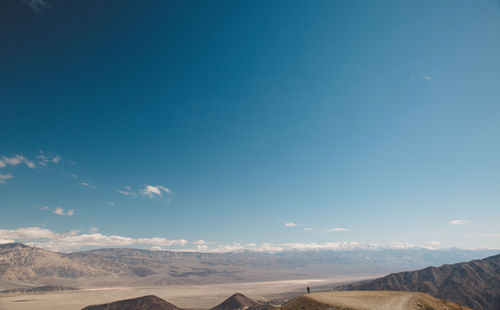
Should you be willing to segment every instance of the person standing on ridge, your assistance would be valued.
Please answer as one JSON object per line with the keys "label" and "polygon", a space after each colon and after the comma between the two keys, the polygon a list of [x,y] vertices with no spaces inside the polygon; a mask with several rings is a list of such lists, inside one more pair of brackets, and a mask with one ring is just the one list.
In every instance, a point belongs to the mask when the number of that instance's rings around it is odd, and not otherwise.
{"label": "person standing on ridge", "polygon": [[307,286],[307,293],[310,294],[310,288],[311,287]]}

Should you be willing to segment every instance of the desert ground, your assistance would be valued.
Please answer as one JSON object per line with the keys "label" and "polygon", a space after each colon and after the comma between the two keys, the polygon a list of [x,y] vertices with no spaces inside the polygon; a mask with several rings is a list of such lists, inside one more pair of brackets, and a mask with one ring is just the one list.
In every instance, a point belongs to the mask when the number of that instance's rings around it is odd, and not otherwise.
{"label": "desert ground", "polygon": [[202,285],[151,287],[126,287],[85,289],[81,290],[30,294],[5,294],[0,297],[0,310],[26,310],[30,309],[45,310],[77,310],[89,305],[106,303],[118,300],[146,295],[155,295],[168,301],[181,308],[194,309],[208,309],[218,304],[234,293],[240,292],[251,298],[258,300],[279,303],[305,292],[305,288],[308,284],[313,291],[326,291],[339,284],[373,278],[380,275],[357,275],[356,277],[344,276],[328,279],[312,279],[256,282]]}
{"label": "desert ground", "polygon": [[446,302],[423,293],[411,292],[389,291],[350,291],[348,292],[326,292],[314,293],[302,296],[294,300],[285,306],[283,310],[308,309],[348,309],[371,310],[408,310],[431,309],[470,309]]}

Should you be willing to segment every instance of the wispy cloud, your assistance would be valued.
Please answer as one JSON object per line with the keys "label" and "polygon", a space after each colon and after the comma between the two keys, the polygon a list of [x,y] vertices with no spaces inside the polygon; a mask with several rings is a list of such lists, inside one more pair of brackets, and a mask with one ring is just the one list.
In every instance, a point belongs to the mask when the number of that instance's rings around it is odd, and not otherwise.
{"label": "wispy cloud", "polygon": [[75,212],[73,209],[66,211],[61,207],[56,207],[53,209],[47,206],[44,206],[40,207],[36,207],[34,208],[39,208],[44,211],[50,211],[55,214],[61,216],[73,216]]}
{"label": "wispy cloud", "polygon": [[12,166],[16,166],[20,164],[24,164],[28,167],[33,169],[37,166],[30,160],[24,156],[19,154],[17,154],[11,157],[7,157],[5,156],[0,159],[0,167]]}
{"label": "wispy cloud", "polygon": [[45,9],[51,8],[51,6],[44,0],[21,0],[26,4],[34,11],[39,14],[42,14]]}
{"label": "wispy cloud", "polygon": [[150,198],[161,197],[163,192],[164,193],[169,194],[172,192],[169,188],[159,185],[155,186],[151,185],[145,185],[145,187],[144,188],[140,190],[140,194],[144,196],[146,196]]}
{"label": "wispy cloud", "polygon": [[457,219],[449,221],[449,224],[456,225],[463,225],[468,223],[469,221],[461,219]]}
{"label": "wispy cloud", "polygon": [[130,196],[135,196],[139,195],[144,196],[150,198],[160,198],[165,194],[170,194],[173,192],[168,188],[166,187],[161,185],[157,185],[155,186],[146,184],[143,188],[141,188],[137,191],[133,190],[132,187],[128,186],[124,186],[125,190],[118,190],[119,193],[123,195]]}
{"label": "wispy cloud", "polygon": [[90,184],[87,182],[81,182],[77,184],[84,187],[92,188],[93,189],[97,188],[95,186]]}
{"label": "wispy cloud", "polygon": [[69,251],[82,249],[84,247],[109,247],[132,246],[145,245],[160,246],[184,246],[188,243],[185,239],[177,240],[171,240],[164,238],[133,238],[115,235],[105,235],[97,232],[89,233],[81,233],[76,230],[64,233],[57,233],[45,228],[35,227],[29,227],[12,230],[0,229],[0,239],[14,240],[16,242],[22,242],[34,246],[56,251]]}
{"label": "wispy cloud", "polygon": [[57,164],[61,161],[62,157],[58,155],[54,155],[50,156],[44,155],[43,151],[40,151],[40,155],[37,156],[37,163],[38,165],[46,167],[49,163]]}
{"label": "wispy cloud", "polygon": [[422,73],[418,76],[412,75],[409,77],[413,80],[417,80],[415,79],[419,78],[423,80],[427,80],[426,81],[432,80],[433,77],[431,75],[423,73]]}
{"label": "wispy cloud", "polygon": [[125,189],[127,190],[118,190],[119,193],[126,196],[133,196],[137,195],[137,193],[131,190],[133,189],[129,186],[125,186]]}
{"label": "wispy cloud", "polygon": [[303,230],[306,231],[312,231],[312,228],[305,227]]}
{"label": "wispy cloud", "polygon": [[0,184],[6,184],[6,181],[11,178],[12,178],[12,174],[8,173],[9,174],[0,174]]}
{"label": "wispy cloud", "polygon": [[431,80],[432,78],[433,77],[427,74],[423,73],[422,72],[421,77],[423,80]]}
{"label": "wispy cloud", "polygon": [[[36,163],[25,156],[20,154],[16,154],[12,156],[4,156],[0,157],[0,168],[6,168],[4,169],[12,168],[16,167],[20,165],[24,165],[29,168],[34,169],[38,167],[46,167],[48,162],[54,163],[58,163],[61,159],[60,155],[56,155],[52,157],[47,157],[42,154],[38,156],[38,160]],[[6,184],[6,180],[11,178],[14,176],[10,173],[6,174],[0,174],[0,184]]]}
{"label": "wispy cloud", "polygon": [[74,215],[74,211],[73,209],[66,211],[61,207],[56,207],[53,211],[53,213],[62,216],[72,216]]}
{"label": "wispy cloud", "polygon": [[437,241],[430,241],[427,243],[433,246],[437,246],[441,245],[441,242]]}
{"label": "wispy cloud", "polygon": [[297,226],[297,224],[292,222],[289,222],[285,223],[285,226],[288,227],[293,227]]}
{"label": "wispy cloud", "polygon": [[326,229],[327,232],[335,232],[348,231],[352,230],[350,228],[336,227],[337,228]]}

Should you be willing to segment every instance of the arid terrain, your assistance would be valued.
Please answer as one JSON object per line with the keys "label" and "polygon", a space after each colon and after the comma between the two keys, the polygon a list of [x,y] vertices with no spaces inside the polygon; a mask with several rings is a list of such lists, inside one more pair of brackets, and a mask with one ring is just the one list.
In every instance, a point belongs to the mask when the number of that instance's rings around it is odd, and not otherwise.
{"label": "arid terrain", "polygon": [[15,243],[0,245],[0,290],[25,289],[42,286],[61,286],[85,289],[90,288],[115,287],[145,287],[158,286],[219,284],[309,279],[332,279],[373,278],[393,272],[418,269],[427,266],[458,262],[491,255],[497,253],[489,250],[472,251],[468,250],[448,250],[436,251],[424,249],[387,249],[367,250],[359,249],[332,251],[296,251],[273,253],[239,252],[229,253],[208,253],[165,251],[153,251],[127,248],[105,249],[68,253],[60,253]]}
{"label": "arid terrain", "polygon": [[[281,303],[305,292],[306,285],[310,285],[313,290],[325,290],[339,283],[334,280],[324,280],[311,279],[307,280],[297,280],[239,283],[204,285],[190,285],[155,287],[123,287],[92,289],[46,293],[32,293],[28,294],[20,293],[3,294],[0,298],[0,310],[26,310],[35,308],[41,310],[78,310],[90,305],[106,303],[131,298],[148,295],[155,295],[184,309],[208,309],[220,303],[236,292],[240,292],[255,300],[270,302]],[[348,278],[339,278],[340,282],[356,281],[362,279]]]}
{"label": "arid terrain", "polygon": [[[324,292],[301,295],[292,299],[280,306],[271,304],[267,302],[254,300],[240,293],[236,293],[231,296],[219,304],[209,309],[211,310],[297,310],[302,310],[306,309],[311,310],[470,310],[470,308],[459,305],[435,298],[425,293],[405,292],[375,291],[354,291],[352,292]],[[148,295],[135,298],[115,301],[110,303],[91,305],[82,310],[181,310],[182,308],[154,295]]]}
{"label": "arid terrain", "polygon": [[404,292],[372,291],[358,291],[354,292],[333,292],[315,293],[301,296],[291,301],[282,307],[285,310],[299,310],[303,309],[314,310],[424,310],[463,310],[471,308],[464,307],[438,299],[424,293]]}
{"label": "arid terrain", "polygon": [[379,279],[363,283],[353,284],[337,287],[336,290],[379,291],[407,291],[427,293],[436,297],[441,298],[465,305],[478,310],[495,310],[500,309],[500,254],[483,259],[449,265],[444,265],[440,267],[429,267],[424,269],[411,272],[404,272],[391,274]]}
{"label": "arid terrain", "polygon": [[[430,267],[418,271],[388,274],[403,269],[405,264],[413,266],[419,263],[440,259],[440,255],[449,254],[437,251],[428,256],[426,250],[420,249],[393,251],[343,251],[276,253],[227,253],[223,254],[142,250],[134,249],[107,249],[70,253],[58,253],[19,244],[0,245],[0,310],[20,309],[75,310],[91,305],[105,304],[138,297],[154,295],[182,309],[208,309],[222,302],[237,291],[264,305],[282,305],[305,292],[306,286],[310,286],[313,293],[303,300],[299,298],[283,307],[292,310],[291,305],[307,302],[322,309],[337,309],[332,306],[350,309],[377,309],[366,306],[387,304],[396,307],[390,309],[413,309],[415,305],[429,303],[429,309],[439,309],[439,302],[422,294],[394,292],[361,293],[355,292],[316,293],[334,290],[363,291],[407,291],[427,293],[433,296],[478,309],[490,310],[497,309],[499,269],[498,255],[480,260],[439,267]],[[236,297],[221,306],[223,310],[240,301]],[[473,255],[477,252],[457,251],[459,256]],[[157,299],[153,298],[147,302],[157,303]]]}

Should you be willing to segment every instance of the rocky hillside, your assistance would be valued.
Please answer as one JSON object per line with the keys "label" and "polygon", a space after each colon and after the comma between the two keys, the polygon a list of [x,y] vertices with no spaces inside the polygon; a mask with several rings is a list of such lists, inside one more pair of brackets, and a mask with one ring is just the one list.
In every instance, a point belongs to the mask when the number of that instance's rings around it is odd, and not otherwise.
{"label": "rocky hillside", "polygon": [[496,255],[488,258],[438,267],[429,267],[424,269],[411,272],[406,272],[394,273],[384,277],[368,282],[343,286],[336,288],[336,290],[381,291],[381,290],[400,291],[411,291],[428,293],[433,296],[468,306],[474,309],[481,310],[496,310],[500,309],[500,255]]}
{"label": "rocky hillside", "polygon": [[88,306],[82,310],[179,310],[181,309],[172,304],[154,295],[145,296],[136,298],[118,301],[106,304]]}
{"label": "rocky hillside", "polygon": [[263,305],[246,296],[240,293],[236,293],[224,301],[220,304],[210,309],[213,310],[233,310],[238,309],[242,310],[247,309],[254,309],[258,308],[262,306]]}
{"label": "rocky hillside", "polygon": [[[471,310],[470,308],[444,301],[423,293],[405,292],[364,292],[336,292],[316,293],[300,296],[290,301],[281,307],[262,304],[251,299],[242,294],[238,293],[233,295],[220,304],[209,310],[321,310],[364,310],[368,309],[373,310]],[[83,310],[180,310],[178,307],[162,299],[155,296],[144,296],[138,298],[123,300],[110,303],[85,307]]]}
{"label": "rocky hillside", "polygon": [[167,251],[154,251],[124,248],[120,249],[101,249],[70,253],[58,253],[17,243],[0,245],[0,290],[9,289],[21,289],[42,286],[62,286],[86,288],[100,286],[152,286],[267,281],[325,277],[329,275],[353,276],[357,273],[364,275],[371,274],[385,274],[396,271],[405,270],[431,265],[436,262],[449,263],[468,257],[486,257],[489,251],[452,250],[434,251],[423,249],[378,249],[374,250],[362,249],[349,249],[334,251],[293,251],[274,253],[241,252],[229,253],[206,253]]}

